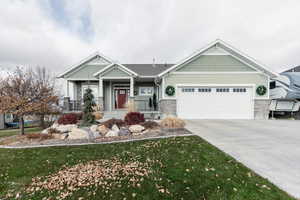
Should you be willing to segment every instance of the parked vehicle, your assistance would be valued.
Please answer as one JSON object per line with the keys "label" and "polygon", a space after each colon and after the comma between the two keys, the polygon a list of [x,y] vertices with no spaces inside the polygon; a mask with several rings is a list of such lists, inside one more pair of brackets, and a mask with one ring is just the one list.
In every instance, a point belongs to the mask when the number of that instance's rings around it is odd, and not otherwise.
{"label": "parked vehicle", "polygon": [[300,73],[298,72],[283,72],[285,73],[281,73],[279,77],[273,78],[270,82],[270,98],[272,99],[269,107],[272,114],[273,117],[274,115],[275,114],[280,114],[282,115],[289,114],[293,115],[294,113],[299,112],[300,104]]}

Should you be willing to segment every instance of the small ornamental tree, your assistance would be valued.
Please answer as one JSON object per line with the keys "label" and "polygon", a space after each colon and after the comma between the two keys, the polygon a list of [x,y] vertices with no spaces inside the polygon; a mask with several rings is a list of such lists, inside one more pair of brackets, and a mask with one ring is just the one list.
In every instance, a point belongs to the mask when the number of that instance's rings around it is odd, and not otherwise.
{"label": "small ornamental tree", "polygon": [[24,125],[24,116],[38,113],[42,110],[49,110],[51,105],[57,102],[58,97],[52,93],[52,88],[42,84],[36,78],[36,73],[29,68],[25,69],[21,68],[17,68],[14,72],[7,77],[0,80],[0,113],[11,113],[19,118],[19,125],[21,134],[25,134]]}
{"label": "small ornamental tree", "polygon": [[93,96],[92,91],[89,87],[88,89],[86,89],[83,99],[84,103],[83,118],[84,123],[87,124],[91,124],[95,122],[95,118],[93,114],[94,111],[92,107],[96,105],[94,101],[94,94]]}

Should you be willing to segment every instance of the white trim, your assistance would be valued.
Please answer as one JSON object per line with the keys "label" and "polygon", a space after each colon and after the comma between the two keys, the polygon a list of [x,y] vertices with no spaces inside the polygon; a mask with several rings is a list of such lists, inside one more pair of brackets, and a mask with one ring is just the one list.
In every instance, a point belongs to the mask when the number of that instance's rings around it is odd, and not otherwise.
{"label": "white trim", "polygon": [[131,77],[132,75],[131,74],[120,67],[112,67],[111,69],[107,68],[109,69],[106,69],[106,71],[103,71],[102,74],[100,72],[101,75],[98,76],[104,77],[105,75],[106,74],[114,70],[115,69],[119,70],[127,74],[127,77]]}
{"label": "white trim", "polygon": [[158,76],[139,76],[139,78],[156,78]]}
{"label": "white trim", "polygon": [[[158,75],[160,77],[173,70],[177,68],[182,65],[184,66],[185,63],[198,56],[202,55],[203,52],[210,48],[219,43],[224,46],[230,49],[240,55],[244,57],[254,63],[261,67],[261,68],[265,70],[266,71],[262,73],[270,72],[269,73],[275,76],[277,76],[277,73],[271,71],[263,65],[259,63],[255,60],[246,55],[240,51],[236,49],[219,39],[216,40],[205,47],[194,53],[190,56],[179,62],[173,66],[167,69]],[[243,62],[243,63],[247,63],[247,65],[251,66],[250,64],[244,61]],[[236,56],[235,56],[230,53],[230,55],[236,58]],[[261,71],[261,70],[254,67],[256,70]],[[240,61],[242,60],[240,59],[239,59]]]}
{"label": "white trim", "polygon": [[98,95],[99,97],[103,98],[104,97],[103,93],[104,95],[103,91],[104,87],[103,88],[104,83],[103,85],[103,79],[101,78],[99,79],[98,88],[98,92],[99,90]]}
{"label": "white trim", "polygon": [[105,67],[97,72],[92,75],[95,76],[96,76],[103,72],[116,64],[113,63],[111,64],[110,64]]}
{"label": "white trim", "polygon": [[108,66],[107,66],[104,68],[93,74],[93,76],[97,76],[104,72],[111,67],[113,67],[115,65],[120,66],[117,68],[128,74],[129,75],[133,75],[138,76],[138,74],[129,69],[123,65],[118,63],[113,63],[111,64]]}
{"label": "white trim", "polygon": [[247,71],[243,72],[242,71],[240,72],[170,72],[170,74],[190,74],[188,75],[193,74],[265,74],[263,73],[258,71],[252,72],[245,72]]}
{"label": "white trim", "polygon": [[162,87],[161,85],[162,89],[162,99],[166,99],[165,94],[165,77],[162,77]]}
{"label": "white trim", "polygon": [[[132,77],[100,77],[103,79],[128,79],[128,80]],[[98,80],[98,79],[97,78],[97,80]]]}
{"label": "white trim", "polygon": [[64,80],[75,81],[97,81],[100,79],[92,78],[94,79],[80,78],[68,78]]}
{"label": "white trim", "polygon": [[112,97],[112,81],[109,81],[109,111],[112,111],[112,102],[113,104],[112,100],[113,102]]}
{"label": "white trim", "polygon": [[57,78],[63,78],[63,76],[64,76],[70,72],[77,68],[86,62],[98,56],[103,58],[105,60],[109,62],[107,63],[113,63],[113,61],[109,58],[105,56],[98,51],[85,58],[80,61],[80,62],[75,64],[70,67],[64,72],[58,75]]}
{"label": "white trim", "polygon": [[134,79],[132,76],[130,79],[130,97],[134,97]]}

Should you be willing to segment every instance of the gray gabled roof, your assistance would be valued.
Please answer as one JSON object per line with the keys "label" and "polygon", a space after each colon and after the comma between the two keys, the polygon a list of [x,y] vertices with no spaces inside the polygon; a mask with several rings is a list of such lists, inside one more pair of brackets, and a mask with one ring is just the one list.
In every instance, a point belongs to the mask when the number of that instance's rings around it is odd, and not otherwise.
{"label": "gray gabled roof", "polygon": [[300,72],[300,66],[295,66],[297,67],[294,67],[290,69],[283,72],[281,73],[290,72]]}
{"label": "gray gabled roof", "polygon": [[138,75],[143,76],[156,76],[167,69],[173,66],[174,64],[139,64],[123,64],[123,66],[124,66],[138,74]]}

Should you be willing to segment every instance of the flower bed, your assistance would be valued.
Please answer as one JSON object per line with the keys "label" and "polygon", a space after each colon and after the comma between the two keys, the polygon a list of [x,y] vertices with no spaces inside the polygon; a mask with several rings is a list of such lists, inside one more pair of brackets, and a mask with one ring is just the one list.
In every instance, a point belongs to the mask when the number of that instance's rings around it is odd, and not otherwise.
{"label": "flower bed", "polygon": [[182,127],[180,128],[171,126],[168,128],[167,123],[158,123],[154,121],[150,121],[142,122],[139,124],[129,125],[125,121],[118,119],[111,119],[106,121],[105,121],[98,125],[93,125],[90,127],[79,127],[75,124],[54,124],[50,128],[46,129],[40,134],[33,134],[26,136],[22,136],[16,137],[12,140],[11,138],[5,139],[0,142],[0,145],[13,146],[32,146],[55,145],[89,143],[100,143],[129,140],[143,139],[161,137],[175,136],[180,135],[187,135],[192,133]]}

